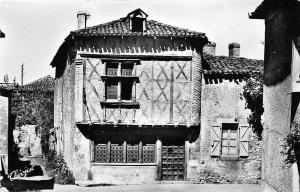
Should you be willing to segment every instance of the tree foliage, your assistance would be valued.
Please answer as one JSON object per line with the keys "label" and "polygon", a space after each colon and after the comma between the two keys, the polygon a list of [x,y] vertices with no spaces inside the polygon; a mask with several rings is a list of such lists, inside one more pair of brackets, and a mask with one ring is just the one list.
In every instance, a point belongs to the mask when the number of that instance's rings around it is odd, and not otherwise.
{"label": "tree foliage", "polygon": [[[17,88],[13,93],[11,99],[11,112],[15,117],[15,125],[17,130],[22,131],[21,127],[27,125],[36,125],[36,134],[41,137],[41,144],[42,152],[47,161],[46,162],[46,170],[51,174],[49,175],[54,177],[56,183],[65,184],[74,184],[75,180],[72,173],[69,169],[64,159],[62,154],[56,154],[55,150],[50,148],[50,138],[54,132],[54,96],[53,92],[45,92],[37,91],[33,92],[29,91],[19,91]],[[14,149],[17,156],[18,151],[17,147],[18,146],[14,145],[16,149]]]}
{"label": "tree foliage", "polygon": [[16,118],[15,124],[17,129],[25,125],[36,125],[36,133],[41,136],[41,142],[42,150],[43,154],[47,154],[49,149],[49,135],[53,128],[53,123],[54,119],[53,108],[54,95],[50,92],[30,92],[28,91],[24,92],[20,92],[17,90],[15,90],[12,95],[11,104],[11,112]]}
{"label": "tree foliage", "polygon": [[297,161],[299,167],[300,160],[300,124],[294,123],[292,123],[291,128],[291,132],[285,137],[284,141],[282,154],[285,155],[285,163],[288,164],[292,164]]}
{"label": "tree foliage", "polygon": [[253,132],[257,134],[258,138],[261,139],[261,136],[263,128],[261,121],[261,117],[264,111],[263,106],[263,74],[258,74],[252,76],[246,80],[246,84],[245,84],[243,93],[242,94],[246,101],[246,108],[250,109],[251,110],[251,114],[248,118],[248,123],[252,126]]}

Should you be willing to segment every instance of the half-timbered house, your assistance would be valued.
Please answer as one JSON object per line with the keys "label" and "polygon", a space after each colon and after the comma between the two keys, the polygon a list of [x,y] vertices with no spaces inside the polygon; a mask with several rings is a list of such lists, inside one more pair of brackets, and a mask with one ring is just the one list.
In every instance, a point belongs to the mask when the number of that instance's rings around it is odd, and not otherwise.
{"label": "half-timbered house", "polygon": [[138,8],[123,18],[107,23],[85,28],[89,14],[80,11],[77,16],[79,29],[71,32],[59,49],[51,64],[56,69],[55,92],[55,125],[57,129],[58,151],[63,153],[68,164],[77,179],[91,179],[103,182],[149,182],[162,179],[179,180],[186,180],[188,145],[186,144],[198,138],[200,127],[201,50],[208,40],[205,34],[160,23],[153,20],[148,20],[148,15]]}
{"label": "half-timbered house", "polygon": [[[232,74],[226,72],[229,66],[224,66],[224,70],[214,69],[218,62],[213,63],[218,57],[202,54],[203,47],[208,41],[205,34],[164,24],[148,19],[148,15],[139,8],[120,19],[91,27],[86,27],[86,22],[90,15],[84,12],[78,12],[78,30],[72,31],[60,47],[51,64],[56,69],[54,109],[54,122],[56,130],[58,152],[63,154],[68,165],[77,180],[91,180],[95,182],[110,183],[141,183],[152,182],[156,180],[188,180],[197,179],[201,165],[201,155],[214,151],[217,146],[211,146],[211,127],[225,123],[228,129],[219,127],[219,131],[234,128],[237,137],[242,123],[246,123],[246,114],[241,121],[238,116],[231,117],[231,109],[227,121],[217,120],[205,120],[206,124],[200,121],[202,114],[206,117],[210,115],[214,119],[217,113],[208,110],[217,100],[201,99],[201,91],[205,93],[205,97],[212,97],[209,89],[214,89],[214,94],[218,99],[223,97],[218,95],[218,87],[214,88],[215,84],[206,85],[205,79],[209,82],[218,79],[243,79],[247,73],[232,71]],[[241,62],[233,62],[231,67],[235,68],[234,64],[245,64],[246,59],[236,59]],[[200,125],[205,127],[206,132],[200,137]],[[233,111],[240,107],[244,110],[245,106],[239,104]],[[252,71],[256,65],[244,71]],[[223,87],[222,82],[216,86]],[[235,61],[234,57],[227,62]],[[232,100],[238,99],[236,94]],[[220,72],[218,77],[213,74]],[[231,102],[227,106],[237,103]]]}

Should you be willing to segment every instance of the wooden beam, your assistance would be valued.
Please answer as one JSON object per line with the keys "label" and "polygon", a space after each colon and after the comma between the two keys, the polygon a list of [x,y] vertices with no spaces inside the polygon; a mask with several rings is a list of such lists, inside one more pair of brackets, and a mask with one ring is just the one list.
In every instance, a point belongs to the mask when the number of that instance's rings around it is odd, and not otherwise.
{"label": "wooden beam", "polygon": [[110,156],[111,158],[111,143],[112,142],[108,141],[107,146],[107,151],[108,149],[107,154],[107,162],[110,163],[111,161]]}
{"label": "wooden beam", "polygon": [[123,143],[123,163],[126,163],[127,161],[127,155],[126,157],[127,151],[127,143],[125,140]]}
{"label": "wooden beam", "polygon": [[189,157],[189,150],[190,144],[188,140],[185,141],[184,156],[184,180],[187,180],[187,172]]}
{"label": "wooden beam", "polygon": [[143,161],[142,157],[143,149],[143,144],[141,140],[139,143],[139,163],[142,163]]}
{"label": "wooden beam", "polygon": [[191,54],[187,55],[158,55],[152,54],[147,55],[129,54],[124,55],[120,54],[108,54],[94,53],[82,52],[77,53],[82,57],[99,58],[100,58],[104,60],[108,60],[112,58],[117,59],[123,59],[127,60],[129,59],[134,60],[132,59],[149,60],[162,60],[166,61],[173,60],[183,60],[187,61],[192,60],[192,56]]}
{"label": "wooden beam", "polygon": [[162,180],[162,144],[161,137],[157,137],[156,144],[156,155],[157,171],[157,180]]}

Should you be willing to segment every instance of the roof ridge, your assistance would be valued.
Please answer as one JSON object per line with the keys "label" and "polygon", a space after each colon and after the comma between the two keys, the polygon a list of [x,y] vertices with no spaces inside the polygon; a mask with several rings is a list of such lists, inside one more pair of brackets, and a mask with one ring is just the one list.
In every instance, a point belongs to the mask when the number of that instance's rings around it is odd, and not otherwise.
{"label": "roof ridge", "polygon": [[185,28],[179,27],[173,25],[167,24],[154,20],[150,19],[152,20],[147,20],[149,21],[147,22],[152,21],[158,24],[169,27],[175,28],[179,30],[190,31],[188,32],[199,33],[204,34],[206,33],[199,32]]}

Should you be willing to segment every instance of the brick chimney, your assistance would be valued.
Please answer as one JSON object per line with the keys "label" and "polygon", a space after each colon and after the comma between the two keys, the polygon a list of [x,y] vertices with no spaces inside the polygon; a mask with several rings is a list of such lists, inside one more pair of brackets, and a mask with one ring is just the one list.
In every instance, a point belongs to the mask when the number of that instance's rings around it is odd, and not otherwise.
{"label": "brick chimney", "polygon": [[228,47],[229,51],[229,57],[239,57],[240,55],[240,44],[238,43],[233,43],[235,42],[231,43],[230,43]]}
{"label": "brick chimney", "polygon": [[203,52],[207,54],[215,56],[216,52],[215,54],[216,50],[216,43],[214,42],[208,42],[203,48]]}
{"label": "brick chimney", "polygon": [[87,27],[87,21],[90,17],[90,13],[86,11],[81,11],[81,10],[77,12],[77,17],[78,29],[82,29]]}

